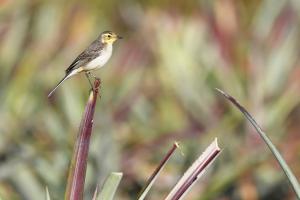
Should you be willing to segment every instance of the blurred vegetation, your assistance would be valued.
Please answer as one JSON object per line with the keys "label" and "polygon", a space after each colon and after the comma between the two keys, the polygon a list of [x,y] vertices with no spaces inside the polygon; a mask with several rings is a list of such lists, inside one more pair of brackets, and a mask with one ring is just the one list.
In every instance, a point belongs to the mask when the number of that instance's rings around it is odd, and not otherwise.
{"label": "blurred vegetation", "polygon": [[175,139],[183,144],[186,157],[172,159],[150,192],[149,199],[163,199],[183,171],[214,137],[218,137],[223,151],[205,179],[194,187],[186,199],[294,199],[294,194],[276,162],[259,137],[239,112],[228,105],[215,91],[215,87],[223,89],[237,98],[252,114],[281,151],[295,174],[300,178],[300,124],[300,75],[299,62],[300,44],[299,40],[300,2],[293,0],[274,1],[270,0],[236,1],[232,0],[216,1],[147,0],[140,2],[131,0],[121,1],[112,1],[0,0],[0,199],[42,199],[45,195],[45,186],[48,186],[52,199],[62,199],[67,179],[67,172],[73,146],[88,93],[89,85],[84,75],[75,77],[65,82],[52,100],[47,100],[47,94],[63,75],[64,71],[76,56],[103,30],[113,30],[126,38],[116,44],[112,58],[106,66],[96,73],[102,78],[102,98],[97,105],[86,182],[86,197],[90,199],[97,183],[103,183],[105,177],[113,171],[122,171],[124,175],[117,193],[118,199],[134,199],[161,158],[162,154]]}

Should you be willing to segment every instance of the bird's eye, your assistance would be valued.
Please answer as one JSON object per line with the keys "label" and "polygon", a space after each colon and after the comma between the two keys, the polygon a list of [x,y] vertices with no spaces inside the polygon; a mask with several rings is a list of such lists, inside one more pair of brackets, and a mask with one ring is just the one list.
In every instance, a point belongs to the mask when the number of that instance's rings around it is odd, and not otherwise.
{"label": "bird's eye", "polygon": [[111,38],[111,35],[106,36],[109,38]]}

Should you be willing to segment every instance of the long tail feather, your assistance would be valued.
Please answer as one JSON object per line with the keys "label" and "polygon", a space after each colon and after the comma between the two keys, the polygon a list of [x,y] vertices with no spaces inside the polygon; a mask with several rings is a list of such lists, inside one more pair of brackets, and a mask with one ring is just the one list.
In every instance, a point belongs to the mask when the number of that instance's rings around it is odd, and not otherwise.
{"label": "long tail feather", "polygon": [[48,98],[50,98],[55,91],[64,81],[70,77],[69,74],[66,74],[64,77],[55,87],[48,95]]}

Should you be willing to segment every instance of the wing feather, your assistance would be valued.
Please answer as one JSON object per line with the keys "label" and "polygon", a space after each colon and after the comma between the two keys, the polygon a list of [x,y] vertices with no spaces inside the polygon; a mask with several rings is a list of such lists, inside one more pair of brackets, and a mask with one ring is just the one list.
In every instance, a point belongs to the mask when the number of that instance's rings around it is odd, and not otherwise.
{"label": "wing feather", "polygon": [[90,62],[90,61],[94,59],[100,55],[102,50],[103,50],[103,46],[101,42],[98,40],[94,40],[96,41],[93,41],[87,49],[86,49],[80,54],[77,57],[66,70],[66,74],[68,74],[73,71],[73,70],[83,66]]}

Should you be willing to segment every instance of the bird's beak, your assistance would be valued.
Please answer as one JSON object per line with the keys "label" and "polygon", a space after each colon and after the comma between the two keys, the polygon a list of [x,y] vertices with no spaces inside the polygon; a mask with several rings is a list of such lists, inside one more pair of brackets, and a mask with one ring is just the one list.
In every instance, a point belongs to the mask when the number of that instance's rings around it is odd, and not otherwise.
{"label": "bird's beak", "polygon": [[117,34],[117,39],[123,39],[123,37],[118,35]]}

